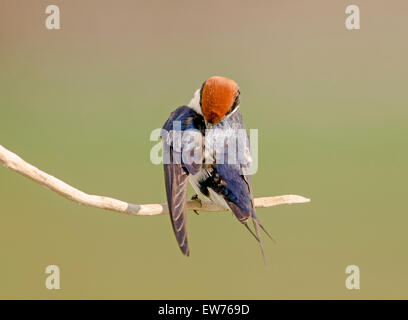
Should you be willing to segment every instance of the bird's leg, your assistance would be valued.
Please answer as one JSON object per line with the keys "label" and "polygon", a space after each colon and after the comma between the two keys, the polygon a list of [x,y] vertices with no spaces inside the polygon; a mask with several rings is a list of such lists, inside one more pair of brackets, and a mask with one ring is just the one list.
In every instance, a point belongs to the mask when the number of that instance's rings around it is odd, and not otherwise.
{"label": "bird's leg", "polygon": [[[191,200],[197,201],[201,204],[199,205],[202,206],[202,203],[197,194],[194,194],[191,198]],[[198,216],[199,214],[197,210],[193,210]]]}

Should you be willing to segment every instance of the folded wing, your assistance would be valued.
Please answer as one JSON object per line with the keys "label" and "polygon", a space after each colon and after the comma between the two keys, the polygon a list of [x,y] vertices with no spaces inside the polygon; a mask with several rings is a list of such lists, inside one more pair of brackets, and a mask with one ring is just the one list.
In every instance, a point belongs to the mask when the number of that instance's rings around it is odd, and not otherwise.
{"label": "folded wing", "polygon": [[164,171],[165,182],[167,201],[173,230],[182,253],[189,256],[189,249],[187,231],[187,209],[186,202],[188,179],[189,174],[196,174],[200,169],[202,165],[202,155],[200,151],[196,152],[194,146],[196,146],[192,140],[202,140],[204,128],[204,121],[203,117],[187,106],[183,106],[176,109],[170,116],[164,125],[162,133],[163,147]]}

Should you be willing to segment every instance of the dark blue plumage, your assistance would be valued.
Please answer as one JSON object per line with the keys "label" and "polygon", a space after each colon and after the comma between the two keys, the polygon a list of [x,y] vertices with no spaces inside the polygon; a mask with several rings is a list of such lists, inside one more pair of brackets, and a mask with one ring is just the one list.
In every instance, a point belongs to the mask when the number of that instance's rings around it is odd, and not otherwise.
{"label": "dark blue plumage", "polygon": [[[239,108],[238,103],[234,103],[222,120],[215,123],[207,122],[201,113],[196,112],[201,108],[200,101],[195,96],[189,106],[183,106],[176,109],[165,123],[162,131],[164,168],[167,200],[173,229],[180,248],[185,255],[189,255],[189,249],[187,236],[186,215],[187,209],[186,200],[188,179],[202,200],[213,201],[220,205],[232,210],[237,219],[253,234],[260,244],[263,255],[263,251],[258,227],[260,227],[269,235],[256,217],[250,177],[246,173],[250,166],[251,158],[249,148],[249,141]],[[174,139],[177,134],[187,133],[193,133],[193,140],[203,142],[201,153],[191,162],[194,153],[188,139]],[[254,222],[255,234],[248,226],[249,218]],[[234,101],[239,101],[239,90],[237,90],[237,97]]]}

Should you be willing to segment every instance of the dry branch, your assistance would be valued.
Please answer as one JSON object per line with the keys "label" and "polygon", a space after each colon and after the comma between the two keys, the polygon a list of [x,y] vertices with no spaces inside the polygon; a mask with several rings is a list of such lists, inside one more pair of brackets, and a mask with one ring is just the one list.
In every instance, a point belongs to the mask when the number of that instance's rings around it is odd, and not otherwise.
{"label": "dry branch", "polygon": [[[26,162],[17,155],[0,145],[0,161],[4,166],[13,170],[25,176],[70,200],[83,205],[139,216],[150,216],[162,214],[168,214],[168,209],[167,204],[150,204],[138,205],[129,203],[109,197],[87,194],[48,174],[42,171],[30,164]],[[305,203],[311,200],[297,195],[283,195],[273,197],[255,198],[255,207],[262,208],[274,206],[282,204]],[[192,200],[187,203],[188,209],[209,212],[226,211],[226,209],[211,202],[200,202],[196,200]]]}

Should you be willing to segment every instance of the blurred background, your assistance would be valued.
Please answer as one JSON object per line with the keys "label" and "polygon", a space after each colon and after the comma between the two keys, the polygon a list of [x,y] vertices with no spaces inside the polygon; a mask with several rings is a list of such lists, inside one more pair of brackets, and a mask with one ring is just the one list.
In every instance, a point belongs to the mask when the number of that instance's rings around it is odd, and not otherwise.
{"label": "blurred background", "polygon": [[[258,216],[278,241],[276,245],[264,236],[264,245],[268,266],[264,267],[257,243],[230,213],[189,214],[190,258],[182,256],[175,241],[168,216],[134,217],[77,205],[9,170],[0,167],[0,298],[71,299],[75,298],[128,299],[316,299],[408,298],[407,211],[408,113],[407,106],[408,38],[407,1],[361,0],[345,1],[84,1],[2,0],[0,4],[0,143],[32,164],[88,193],[111,196],[134,203],[165,203],[162,166],[150,163],[150,148],[157,143],[149,141],[151,131],[162,126],[172,109],[188,102],[204,80],[213,75],[229,76],[240,85],[242,96],[241,108],[247,128],[259,128],[259,171],[252,179],[255,197],[296,193],[311,198],[311,203],[257,210]],[[361,13],[361,30],[349,31],[345,29],[345,7],[350,4],[359,5]],[[59,265],[61,272],[61,290],[46,290],[45,285],[45,267],[52,264]],[[48,4],[59,5],[61,17],[61,30],[47,30],[45,9]],[[345,268],[352,263],[360,267],[360,290],[347,290]]]}

